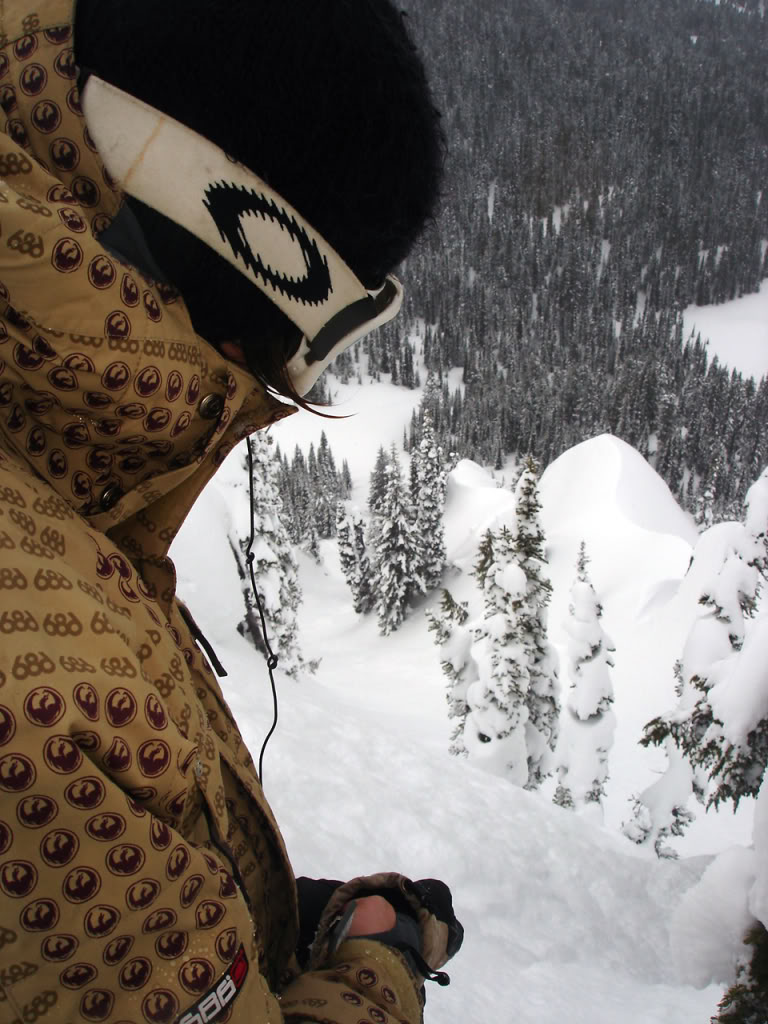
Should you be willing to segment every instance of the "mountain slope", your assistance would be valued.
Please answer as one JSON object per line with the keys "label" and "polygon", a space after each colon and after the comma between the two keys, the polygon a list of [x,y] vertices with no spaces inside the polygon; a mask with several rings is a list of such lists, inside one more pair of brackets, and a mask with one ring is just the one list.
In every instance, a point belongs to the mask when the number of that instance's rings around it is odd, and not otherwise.
{"label": "mountain slope", "polygon": [[[679,587],[696,533],[663,484],[638,454],[615,438],[599,437],[566,453],[549,468],[541,483],[554,593],[551,634],[562,641],[562,622],[579,540],[586,537],[606,625],[617,645],[616,709],[619,728],[611,762],[606,829],[599,830],[577,816],[448,755],[443,677],[420,609],[416,609],[396,634],[379,637],[374,619],[355,617],[332,542],[324,542],[322,566],[300,555],[304,596],[300,622],[305,656],[322,659],[317,675],[297,684],[278,675],[281,723],[265,755],[265,786],[286,835],[297,872],[342,877],[394,866],[414,876],[441,875],[452,885],[467,932],[466,946],[452,968],[453,986],[430,994],[427,1016],[433,1022],[503,1018],[517,1024],[560,1024],[563,1018],[597,1024],[702,1024],[713,1013],[721,990],[715,985],[699,990],[686,983],[691,967],[675,958],[670,935],[685,936],[688,916],[701,915],[701,903],[682,901],[709,861],[702,856],[661,863],[616,834],[629,794],[647,786],[663,761],[636,745],[642,723],[668,706],[672,692],[672,665],[686,621],[685,588]],[[271,704],[264,662],[233,629],[242,614],[240,586],[224,535],[248,499],[237,453],[199,501],[174,546],[180,590],[229,671],[224,688],[255,757],[271,720]],[[447,512],[449,560],[445,581],[459,598],[471,595],[474,582],[468,574],[482,530],[510,514],[512,496],[479,467],[465,461],[451,476]],[[358,468],[372,462],[388,389],[381,384],[369,411],[338,433],[337,456],[356,453]],[[705,834],[682,851],[715,851],[737,841],[730,816],[707,818]],[[722,914],[714,907],[705,937],[718,953],[706,963],[729,964],[731,947],[721,933]],[[293,421],[294,437],[315,436],[316,421],[300,414]],[[398,434],[397,416],[409,416],[408,402],[386,420],[392,437]],[[705,965],[693,978],[699,986],[721,980]],[[360,494],[365,488],[358,469],[355,483]],[[740,833],[747,842],[748,815]]]}

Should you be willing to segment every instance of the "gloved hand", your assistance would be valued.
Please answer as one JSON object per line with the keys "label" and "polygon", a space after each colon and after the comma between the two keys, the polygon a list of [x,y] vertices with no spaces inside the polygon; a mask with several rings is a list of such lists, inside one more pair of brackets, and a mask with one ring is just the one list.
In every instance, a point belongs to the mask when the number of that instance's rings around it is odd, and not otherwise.
{"label": "gloved hand", "polygon": [[[403,954],[419,984],[425,979],[448,985],[449,977],[439,970],[460,948],[463,940],[463,928],[454,914],[450,889],[442,881],[431,879],[414,882],[395,872],[356,878],[344,885],[336,881],[303,879],[298,880],[301,919],[300,962],[313,969],[325,966],[347,938],[364,937],[385,943]],[[393,908],[394,918],[388,915],[378,902],[369,898],[375,896],[383,898]],[[392,926],[371,932],[363,929],[372,922]]]}

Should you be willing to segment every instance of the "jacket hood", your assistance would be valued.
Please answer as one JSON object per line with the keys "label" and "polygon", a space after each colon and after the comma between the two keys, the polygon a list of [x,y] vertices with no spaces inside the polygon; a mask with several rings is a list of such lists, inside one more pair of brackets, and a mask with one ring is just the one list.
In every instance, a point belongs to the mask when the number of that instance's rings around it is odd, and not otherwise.
{"label": "jacket hood", "polygon": [[248,372],[229,362],[195,333],[183,301],[170,287],[147,276],[115,248],[121,233],[141,248],[120,193],[110,179],[90,137],[80,107],[73,52],[70,3],[45,3],[48,21],[2,24],[8,42],[0,54],[0,102],[8,118],[5,135],[0,135],[0,437],[3,447],[52,486],[69,505],[102,531],[122,529],[151,508],[153,529],[144,528],[143,553],[163,554],[200,490],[236,443],[247,434],[295,410],[274,400]]}

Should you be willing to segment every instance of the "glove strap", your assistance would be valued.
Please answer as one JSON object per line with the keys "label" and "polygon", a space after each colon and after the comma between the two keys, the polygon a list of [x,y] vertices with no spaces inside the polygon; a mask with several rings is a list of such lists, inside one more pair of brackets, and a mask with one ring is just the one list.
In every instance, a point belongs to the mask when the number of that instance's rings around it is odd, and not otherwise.
{"label": "glove strap", "polygon": [[440,971],[434,971],[426,962],[418,951],[411,946],[405,943],[396,942],[389,944],[394,948],[402,952],[405,957],[414,964],[419,974],[423,976],[425,980],[432,981],[443,987],[450,985],[450,977],[446,972]]}

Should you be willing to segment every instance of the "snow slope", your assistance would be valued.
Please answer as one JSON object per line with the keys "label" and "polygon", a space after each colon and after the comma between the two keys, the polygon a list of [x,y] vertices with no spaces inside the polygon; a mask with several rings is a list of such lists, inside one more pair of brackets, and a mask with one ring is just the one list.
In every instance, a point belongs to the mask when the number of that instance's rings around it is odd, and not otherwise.
{"label": "snow slope", "polygon": [[[426,1019],[435,1023],[499,1019],[516,1024],[561,1024],[563,1018],[595,1024],[701,1024],[712,1013],[721,990],[714,986],[700,990],[680,983],[670,952],[670,914],[703,869],[702,860],[663,863],[637,857],[631,844],[447,755],[441,680],[422,622],[412,617],[394,637],[379,638],[372,622],[357,622],[347,613],[348,597],[336,570],[305,562],[303,627],[308,655],[326,652],[318,676],[299,684],[280,681],[281,724],[265,760],[265,787],[283,827],[297,872],[340,877],[391,866],[419,877],[435,875],[450,881],[467,934],[465,946],[452,968],[453,986],[430,993]],[[200,537],[215,538],[229,509],[215,485],[204,493],[174,547],[181,589],[230,673],[224,689],[252,750],[257,753],[269,724],[270,702],[264,663],[233,630],[240,613],[239,583],[215,544],[200,546]]]}
{"label": "snow slope", "polygon": [[[587,1024],[704,1024],[714,1011],[731,957],[730,939],[740,912],[721,894],[702,915],[701,899],[684,899],[709,862],[708,854],[749,840],[751,807],[740,824],[727,815],[701,817],[678,862],[659,862],[617,834],[630,794],[643,790],[664,766],[663,755],[637,746],[642,724],[674,703],[672,669],[693,612],[691,595],[681,585],[697,533],[660,479],[637,453],[615,438],[601,436],[576,447],[551,465],[540,483],[551,573],[555,588],[549,627],[556,643],[565,644],[563,624],[579,541],[586,539],[595,589],[604,605],[603,624],[617,645],[615,679],[617,723],[604,830],[448,755],[443,678],[420,607],[392,637],[379,637],[374,618],[355,617],[332,542],[323,542],[323,566],[301,556],[302,587],[301,633],[306,657],[322,659],[317,675],[297,684],[280,677],[280,724],[265,759],[265,787],[281,823],[298,873],[343,877],[391,866],[415,876],[440,875],[452,885],[467,932],[465,947],[453,966],[451,989],[431,992],[426,1019],[436,1023],[500,1018],[513,1024],[560,1024],[563,1018]],[[255,757],[271,721],[271,703],[264,663],[233,629],[242,614],[239,582],[224,537],[227,522],[241,518],[245,491],[237,452],[199,501],[174,546],[180,590],[229,671],[224,688]],[[284,451],[313,440],[326,428],[336,459],[348,458],[361,504],[380,438],[398,441],[412,409],[415,393],[374,385],[355,419],[326,423],[300,413],[274,432]],[[475,586],[469,574],[483,530],[510,517],[513,497],[474,463],[462,462],[449,482],[446,522],[449,562],[445,582],[460,600]],[[691,920],[700,956],[691,958],[689,937]]]}
{"label": "snow slope", "polygon": [[768,281],[763,281],[759,292],[722,304],[703,307],[691,306],[684,311],[684,327],[685,337],[701,335],[702,340],[708,342],[707,348],[709,357],[717,356],[720,362],[758,380],[768,373]]}

